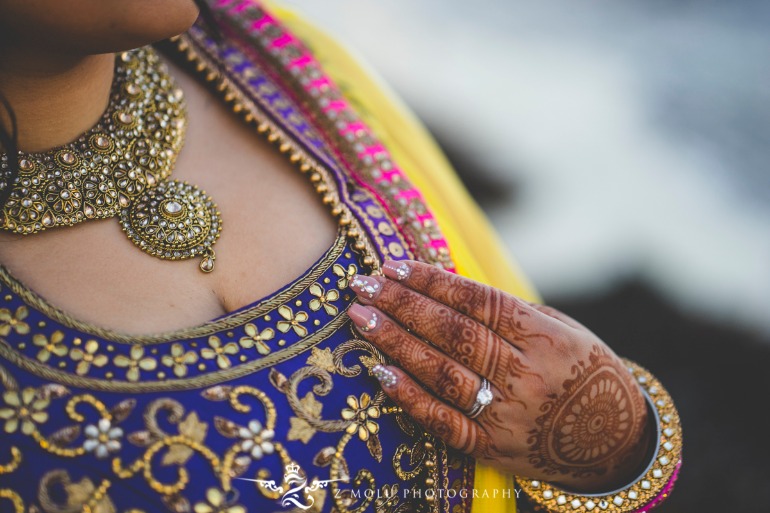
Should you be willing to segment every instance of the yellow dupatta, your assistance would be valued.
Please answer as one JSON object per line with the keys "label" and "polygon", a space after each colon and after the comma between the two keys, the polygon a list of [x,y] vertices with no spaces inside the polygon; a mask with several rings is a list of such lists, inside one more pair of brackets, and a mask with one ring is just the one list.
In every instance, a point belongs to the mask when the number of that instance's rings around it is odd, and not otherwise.
{"label": "yellow dupatta", "polygon": [[[446,239],[459,274],[496,287],[528,300],[539,300],[537,293],[510,258],[486,217],[465,189],[449,163],[425,128],[384,82],[341,44],[295,12],[269,1],[262,1],[270,11],[309,47],[331,78],[335,81],[362,118],[386,146],[399,166],[422,193],[435,216]],[[476,464],[474,487],[478,496],[473,499],[472,513],[516,513],[513,477],[486,465]],[[510,498],[503,496],[506,489]]]}

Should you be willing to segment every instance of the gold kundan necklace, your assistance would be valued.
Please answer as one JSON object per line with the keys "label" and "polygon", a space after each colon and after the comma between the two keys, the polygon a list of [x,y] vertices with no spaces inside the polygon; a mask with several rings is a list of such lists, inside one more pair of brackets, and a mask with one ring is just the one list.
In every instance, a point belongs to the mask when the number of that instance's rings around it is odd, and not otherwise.
{"label": "gold kundan necklace", "polygon": [[[146,47],[117,56],[114,80],[108,108],[96,126],[72,143],[45,153],[19,153],[19,173],[9,198],[1,213],[0,228],[25,235],[37,233],[49,228],[72,225],[88,220],[118,217],[124,232],[141,250],[157,258],[173,260],[201,257],[200,268],[202,272],[212,272],[215,258],[213,247],[221,231],[221,216],[215,204],[203,190],[187,183],[168,179],[183,144],[186,125],[186,111],[183,93],[175,84],[154,49]],[[0,171],[5,177],[9,171],[7,155],[0,153]]]}

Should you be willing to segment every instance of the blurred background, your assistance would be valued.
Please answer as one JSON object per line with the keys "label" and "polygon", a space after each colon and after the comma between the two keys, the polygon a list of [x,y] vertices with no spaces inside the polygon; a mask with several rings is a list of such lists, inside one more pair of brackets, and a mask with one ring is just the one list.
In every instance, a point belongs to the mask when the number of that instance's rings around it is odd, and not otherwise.
{"label": "blurred background", "polygon": [[596,1],[540,0],[536,2],[433,0],[282,0],[339,37],[373,66],[427,124],[546,301],[586,323],[617,351],[651,369],[673,393],[682,414],[685,432],[685,465],[676,491],[660,512],[769,511],[766,487],[770,480],[770,419],[766,397],[770,390],[770,29],[770,2],[759,0]]}

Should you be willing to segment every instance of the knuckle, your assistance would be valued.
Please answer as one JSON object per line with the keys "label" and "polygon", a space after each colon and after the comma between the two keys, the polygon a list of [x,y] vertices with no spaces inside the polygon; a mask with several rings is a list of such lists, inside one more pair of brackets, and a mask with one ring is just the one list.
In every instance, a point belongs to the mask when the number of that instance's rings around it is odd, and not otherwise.
{"label": "knuckle", "polygon": [[446,276],[443,274],[446,272],[432,266],[426,270],[423,287],[426,294],[432,297],[435,297],[442,294],[446,289]]}
{"label": "knuckle", "polygon": [[574,336],[574,332],[567,329],[553,329],[549,334],[554,350],[563,358],[568,358],[575,357],[582,350],[582,345],[579,337]]}
{"label": "knuckle", "polygon": [[547,315],[553,317],[557,317],[562,314],[560,312],[554,308],[546,305],[533,305],[533,309],[534,308]]}
{"label": "knuckle", "polygon": [[399,289],[404,289],[401,285],[388,280],[383,280],[380,285],[381,286],[380,293],[376,299],[376,303],[380,308],[387,309],[394,304],[398,304],[399,294]]}
{"label": "knuckle", "polygon": [[419,403],[421,392],[413,381],[409,380],[400,379],[395,389],[395,395],[398,401],[406,405],[415,405]]}
{"label": "knuckle", "polygon": [[424,409],[426,420],[425,425],[429,430],[444,440],[449,440],[453,430],[452,431],[451,413],[445,405],[437,402],[431,402],[428,407]]}
{"label": "knuckle", "polygon": [[415,329],[420,315],[427,307],[425,298],[398,284],[390,284],[385,290],[383,295],[386,299],[385,307],[401,324],[409,329]]}
{"label": "knuckle", "polygon": [[438,342],[447,342],[450,344],[460,341],[469,340],[475,340],[476,335],[470,323],[471,319],[455,311],[449,307],[438,303],[432,310],[432,314],[435,320],[435,328]]}
{"label": "knuckle", "polygon": [[388,344],[392,343],[394,339],[399,338],[399,331],[397,325],[389,318],[386,317],[381,320],[380,329],[372,331],[370,336],[374,337],[382,341],[383,343]]}
{"label": "knuckle", "polygon": [[403,352],[408,355],[409,363],[408,361],[409,367],[413,369],[418,373],[423,369],[430,369],[433,367],[432,363],[435,359],[435,355],[431,351],[425,344],[418,342],[410,341],[402,345],[409,347]]}
{"label": "knuckle", "polygon": [[392,356],[401,358],[404,348],[409,347],[404,343],[405,339],[405,334],[399,325],[389,318],[385,318],[381,322],[379,329],[372,331],[368,333],[368,338],[376,343],[386,352]]}
{"label": "knuckle", "polygon": [[471,381],[459,365],[450,360],[445,358],[439,364],[436,369],[435,388],[440,393],[449,401],[460,407],[471,406],[467,403],[470,396]]}
{"label": "knuckle", "polygon": [[468,311],[483,311],[485,308],[490,298],[490,294],[495,290],[482,284],[473,282],[465,285],[467,296],[465,304]]}
{"label": "knuckle", "polygon": [[450,338],[474,339],[478,338],[477,324],[470,318],[465,315],[456,312],[452,312],[447,308],[446,310],[448,314],[446,321],[443,325],[448,332],[447,334],[452,336]]}

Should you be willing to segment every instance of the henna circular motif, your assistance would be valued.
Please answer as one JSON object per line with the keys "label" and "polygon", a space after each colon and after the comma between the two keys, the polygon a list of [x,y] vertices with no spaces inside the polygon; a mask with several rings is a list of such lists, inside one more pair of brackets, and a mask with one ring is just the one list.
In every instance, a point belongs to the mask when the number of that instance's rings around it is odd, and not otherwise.
{"label": "henna circular motif", "polygon": [[555,457],[572,466],[593,465],[612,455],[624,442],[631,432],[630,414],[628,410],[630,399],[627,391],[614,372],[603,370],[593,375],[580,388],[556,413],[553,426],[554,434],[551,438],[551,450]]}
{"label": "henna circular motif", "polygon": [[532,431],[528,440],[530,447],[530,463],[550,474],[574,472],[581,475],[600,474],[605,472],[616,464],[619,457],[627,449],[639,427],[639,420],[635,412],[639,406],[629,386],[633,383],[619,375],[612,357],[601,351],[594,350],[590,357],[590,364],[586,366],[581,363],[574,368],[574,378],[563,382],[563,393],[551,395],[549,400],[541,407],[543,415],[537,419],[538,429]]}

